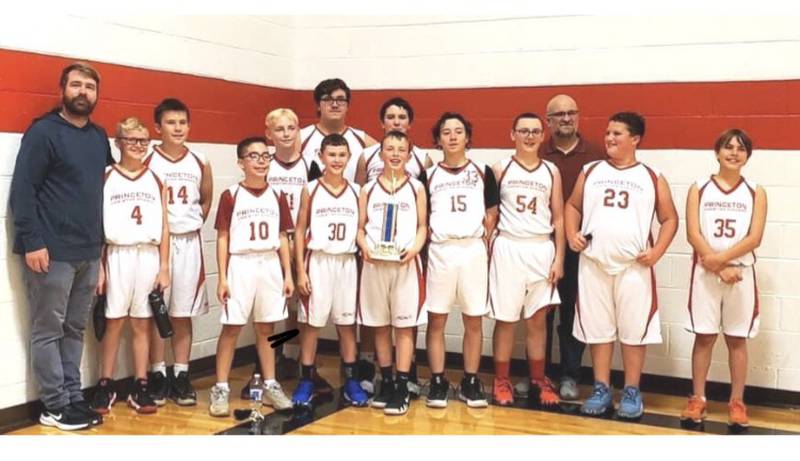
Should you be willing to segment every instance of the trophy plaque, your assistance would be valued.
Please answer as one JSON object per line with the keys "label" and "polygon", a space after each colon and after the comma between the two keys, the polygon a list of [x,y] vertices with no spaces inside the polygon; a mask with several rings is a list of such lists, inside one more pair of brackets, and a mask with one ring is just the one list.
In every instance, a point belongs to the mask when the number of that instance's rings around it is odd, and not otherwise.
{"label": "trophy plaque", "polygon": [[385,203],[384,208],[381,230],[381,236],[380,241],[375,243],[372,249],[372,255],[373,259],[398,262],[401,260],[401,251],[396,244],[397,220],[397,216],[399,208],[397,203]]}

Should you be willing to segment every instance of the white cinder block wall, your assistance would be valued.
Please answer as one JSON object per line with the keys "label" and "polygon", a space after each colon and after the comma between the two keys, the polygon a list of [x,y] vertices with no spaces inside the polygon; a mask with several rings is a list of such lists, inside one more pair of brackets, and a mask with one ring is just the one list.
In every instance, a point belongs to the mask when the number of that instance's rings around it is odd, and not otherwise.
{"label": "white cinder block wall", "polygon": [[[601,18],[579,17],[510,18],[373,17],[337,18],[333,26],[329,17],[193,17],[164,19],[156,17],[31,17],[7,15],[0,21],[0,49],[73,57],[159,71],[174,72],[287,89],[309,90],[322,78],[341,76],[355,89],[428,89],[554,86],[581,84],[778,80],[800,78],[800,66],[775,56],[795,56],[800,49],[800,32],[790,18],[720,18],[710,25],[708,18]],[[766,187],[770,203],[767,227],[757,266],[762,309],[761,334],[750,343],[750,384],[800,392],[800,358],[791,351],[800,344],[800,286],[792,279],[800,270],[800,206],[796,200],[800,187],[794,176],[800,169],[800,158],[795,150],[757,150],[746,169],[747,176]],[[0,374],[0,409],[37,399],[28,351],[29,323],[19,257],[11,254],[12,230],[6,203],[21,130],[0,133],[0,261],[6,270],[0,277],[0,347],[8,353]],[[690,253],[683,225],[669,251],[656,268],[664,344],[649,348],[645,372],[689,378],[692,337],[684,329]],[[716,170],[709,143],[708,150],[658,149],[640,151],[640,159],[660,169],[669,180],[682,221],[686,193],[691,182]],[[212,212],[203,230],[211,314],[196,321],[192,359],[214,355],[220,306],[215,296],[216,268]],[[210,158],[215,174],[214,211],[219,193],[239,178],[230,143],[192,143]],[[88,335],[83,367],[85,386],[97,379],[97,345]],[[475,148],[469,156],[490,163],[510,154],[506,144]],[[717,344],[710,379],[724,381],[728,379],[725,347]],[[461,326],[456,315],[447,330],[448,351],[461,351]],[[130,375],[132,368],[127,347],[121,349],[117,377]],[[484,321],[484,355],[491,355],[492,321]],[[297,111],[313,115],[308,92],[297,99]],[[352,115],[367,113],[371,120],[379,107],[353,106]],[[240,345],[253,343],[251,330],[240,339]],[[523,357],[523,344],[518,340],[514,355]],[[635,109],[635,101],[626,100],[626,109]],[[59,69],[53,69],[51,79],[55,83]],[[32,33],[46,28],[50,34]],[[415,128],[424,135],[428,127]],[[532,107],[541,114],[545,107]],[[263,119],[263,111],[252,116]]]}

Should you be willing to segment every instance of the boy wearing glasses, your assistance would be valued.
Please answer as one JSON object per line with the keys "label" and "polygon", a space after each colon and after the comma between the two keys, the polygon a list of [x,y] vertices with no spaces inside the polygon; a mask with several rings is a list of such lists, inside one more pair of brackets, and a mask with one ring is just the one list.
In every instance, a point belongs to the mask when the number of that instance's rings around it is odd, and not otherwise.
{"label": "boy wearing glasses", "polygon": [[541,118],[533,113],[522,113],[515,118],[510,138],[515,144],[515,154],[492,167],[498,182],[500,196],[498,234],[491,242],[489,265],[489,299],[490,317],[496,320],[493,338],[495,373],[493,396],[497,405],[512,405],[514,400],[509,374],[515,327],[521,316],[525,321],[527,353],[532,387],[537,388],[539,403],[546,406],[559,404],[559,397],[545,373],[545,354],[547,338],[546,323],[547,313],[561,301],[555,286],[563,275],[563,263],[565,244],[563,229],[563,202],[560,172],[553,163],[539,158],[538,151],[544,137]]}
{"label": "boy wearing glasses", "polygon": [[161,182],[142,162],[150,141],[147,129],[139,119],[131,117],[118,123],[115,143],[121,153],[121,161],[106,168],[103,201],[103,222],[106,242],[101,263],[97,292],[107,294],[106,310],[107,329],[101,344],[102,356],[100,379],[92,403],[93,410],[106,415],[118,397],[112,380],[122,329],[126,319],[130,318],[135,376],[134,388],[126,401],[138,414],[153,414],[158,409],[147,389],[147,371],[152,313],[148,303],[148,295],[154,289],[163,290],[169,286],[169,234],[166,211],[166,195]]}
{"label": "boy wearing glasses", "polygon": [[362,130],[347,126],[346,118],[351,98],[351,90],[343,80],[337,78],[322,80],[314,89],[314,99],[317,106],[318,122],[303,128],[300,133],[302,155],[309,162],[314,161],[319,165],[320,169],[324,169],[320,157],[322,139],[329,134],[335,133],[343,136],[347,140],[351,156],[344,172],[344,177],[349,181],[354,181],[358,162],[362,151],[365,147],[377,144],[376,140],[371,137]]}
{"label": "boy wearing glasses", "polygon": [[154,110],[156,132],[161,136],[161,144],[156,146],[145,160],[145,164],[159,177],[166,189],[170,245],[171,287],[163,293],[175,333],[171,340],[173,355],[175,360],[172,379],[168,378],[164,358],[165,341],[157,334],[153,334],[150,352],[151,374],[149,381],[151,394],[158,405],[164,405],[168,397],[180,406],[197,405],[196,393],[189,380],[188,367],[192,342],[192,318],[208,313],[202,247],[201,228],[210,211],[213,189],[211,167],[203,155],[185,146],[190,127],[190,113],[188,107],[177,99],[169,98],[162,101]]}
{"label": "boy wearing glasses", "polygon": [[275,378],[275,355],[267,339],[274,333],[275,323],[286,319],[288,315],[286,300],[293,294],[294,286],[290,262],[287,232],[293,228],[291,211],[285,194],[279,192],[267,182],[271,159],[264,137],[253,137],[242,140],[237,147],[238,165],[245,174],[244,180],[224,191],[220,198],[215,227],[217,231],[217,256],[219,271],[217,295],[223,306],[221,321],[223,328],[217,344],[216,365],[217,384],[211,388],[209,413],[213,416],[228,416],[230,412],[228,403],[230,391],[228,379],[239,333],[252,313],[256,335],[256,347],[261,368],[264,373],[264,400],[277,410],[290,409],[292,405]]}

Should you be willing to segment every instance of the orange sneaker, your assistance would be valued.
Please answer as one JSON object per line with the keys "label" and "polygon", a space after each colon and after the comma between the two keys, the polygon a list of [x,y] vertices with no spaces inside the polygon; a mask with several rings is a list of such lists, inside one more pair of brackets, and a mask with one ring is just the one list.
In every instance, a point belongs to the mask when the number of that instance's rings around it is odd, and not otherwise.
{"label": "orange sneaker", "polygon": [[682,421],[686,421],[690,420],[698,424],[703,422],[707,415],[706,410],[707,406],[705,401],[699,396],[691,395],[684,409],[682,410],[680,418]]}
{"label": "orange sneaker", "polygon": [[493,383],[493,399],[497,405],[506,406],[514,405],[513,389],[510,380],[506,378],[495,377]]}
{"label": "orange sneaker", "polygon": [[732,399],[729,403],[729,426],[749,427],[749,420],[747,414],[747,408],[743,401],[739,399]]}
{"label": "orange sneaker", "polygon": [[532,380],[531,384],[539,389],[539,400],[541,405],[546,406],[551,406],[558,405],[560,401],[559,395],[554,388],[552,383],[549,378],[546,377],[541,380]]}

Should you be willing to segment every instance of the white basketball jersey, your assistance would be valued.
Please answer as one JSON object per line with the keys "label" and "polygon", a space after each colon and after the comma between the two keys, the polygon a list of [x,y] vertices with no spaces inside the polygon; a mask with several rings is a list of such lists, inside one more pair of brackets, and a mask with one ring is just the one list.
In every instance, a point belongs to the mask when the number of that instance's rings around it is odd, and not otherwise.
{"label": "white basketball jersey", "polygon": [[541,159],[538,166],[532,169],[528,169],[519,162],[516,157],[512,156],[500,162],[502,173],[499,179],[500,200],[498,230],[508,233],[516,237],[526,238],[552,234],[553,230],[552,215],[550,204],[554,173],[557,169],[553,163]]}
{"label": "white basketball jersey", "polygon": [[[371,181],[379,176],[384,167],[384,163],[380,156],[381,143],[365,148],[362,154],[365,161],[367,176],[367,182]],[[405,170],[412,178],[419,179],[421,174],[424,170],[424,163],[427,156],[426,152],[412,145],[410,158],[406,164]]]}
{"label": "white basketball jersey", "polygon": [[638,255],[652,245],[650,231],[656,207],[657,185],[659,173],[640,162],[623,170],[615,167],[605,160],[589,162],[583,168],[585,179],[583,194],[582,234],[592,236],[583,254],[599,263],[606,273],[613,275],[621,272],[634,263]]}
{"label": "white basketball jersey", "polygon": [[285,194],[292,216],[292,223],[296,224],[299,210],[300,199],[302,190],[308,182],[309,163],[302,157],[291,163],[284,163],[276,158],[271,161],[267,179],[269,184],[279,192]]}
{"label": "white basketball jersey", "polygon": [[417,207],[417,197],[423,185],[415,179],[405,176],[393,195],[378,179],[369,182],[364,186],[367,193],[366,223],[365,228],[367,239],[371,246],[382,241],[394,241],[399,249],[406,249],[413,245],[416,238],[418,224]]}
{"label": "white basketball jersey", "polygon": [[162,236],[163,212],[161,196],[162,186],[157,176],[149,168],[144,168],[134,179],[123,174],[116,165],[106,167],[103,201],[103,223],[106,243],[116,245],[159,244]]}
{"label": "white basketball jersey", "polygon": [[[301,146],[301,153],[303,157],[309,165],[312,160],[316,161],[322,172],[325,167],[319,155],[322,141],[325,136],[315,124],[304,127],[300,132]],[[348,127],[342,135],[347,140],[351,156],[342,176],[349,181],[354,181],[358,159],[366,145],[366,136],[364,131],[350,127]]]}
{"label": "white basketball jersey", "polygon": [[202,208],[200,204],[200,190],[206,158],[201,154],[187,149],[186,153],[179,159],[174,161],[168,158],[158,146],[154,146],[153,151],[145,158],[144,162],[159,178],[167,189],[167,200],[169,231],[173,234],[181,234],[195,231],[201,228],[203,224]]}
{"label": "white basketball jersey", "polygon": [[[284,211],[285,216],[281,216],[281,202],[277,191],[271,186],[257,191],[235,184],[225,191],[219,202],[230,200],[226,206],[230,206],[229,224],[225,222],[228,216],[218,219],[219,227],[223,227],[228,224],[229,236],[229,254],[241,254],[253,252],[274,251],[280,247],[280,233],[289,223],[288,209]],[[221,203],[220,212],[224,209]]]}
{"label": "white basketball jersey", "polygon": [[357,248],[356,237],[358,226],[358,204],[359,186],[348,181],[343,189],[336,196],[319,180],[314,180],[307,185],[309,199],[309,212],[307,240],[307,248],[331,254],[355,253]]}
{"label": "white basketball jersey", "polygon": [[[756,184],[742,177],[739,183],[729,191],[725,191],[712,177],[696,181],[699,192],[699,221],[701,233],[714,252],[719,252],[727,250],[748,235],[752,220],[755,198]],[[755,253],[751,252],[729,262],[730,264],[753,265],[756,259]]]}
{"label": "white basketball jersey", "polygon": [[430,218],[431,242],[441,242],[453,239],[474,238],[484,237],[485,229],[483,224],[486,211],[484,197],[484,176],[485,166],[471,161],[459,169],[452,169],[440,163],[428,169],[428,190],[430,205]]}

